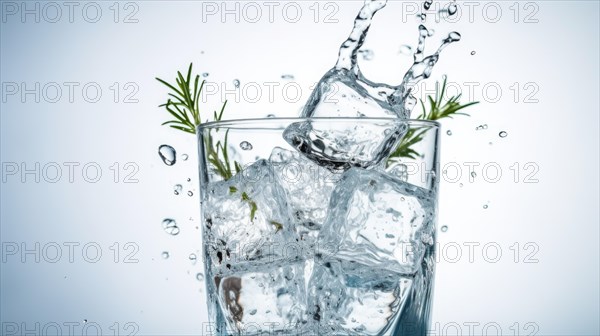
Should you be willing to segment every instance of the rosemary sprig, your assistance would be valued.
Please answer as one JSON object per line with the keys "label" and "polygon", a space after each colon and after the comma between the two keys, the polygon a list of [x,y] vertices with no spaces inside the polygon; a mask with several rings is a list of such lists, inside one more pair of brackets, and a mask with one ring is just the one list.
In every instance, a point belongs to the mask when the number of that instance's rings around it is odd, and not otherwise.
{"label": "rosemary sprig", "polygon": [[[470,102],[464,105],[459,102],[461,94],[450,98],[444,102],[444,96],[447,85],[447,77],[444,77],[441,90],[438,90],[439,82],[436,82],[436,93],[434,97],[428,95],[427,100],[429,104],[429,112],[427,112],[424,101],[420,100],[422,109],[422,113],[416,118],[423,120],[437,120],[445,118],[452,118],[457,115],[469,116],[467,113],[458,112],[465,108],[480,103],[478,102]],[[388,159],[386,166],[388,166],[399,161],[401,157],[415,159],[421,154],[411,147],[422,140],[427,129],[425,128],[410,128],[398,146]]]}
{"label": "rosemary sprig", "polygon": [[[196,75],[192,80],[192,71],[193,65],[191,62],[185,78],[181,72],[177,71],[176,85],[173,85],[160,78],[155,78],[161,83],[168,87],[171,91],[167,102],[158,107],[164,107],[167,111],[174,119],[165,122],[161,125],[169,125],[170,127],[187,133],[196,134],[196,127],[202,123],[200,114],[199,105],[200,98],[205,82],[204,80],[200,83],[200,76]],[[234,176],[234,169],[236,174],[242,171],[242,165],[236,161],[231,162],[229,158],[228,147],[228,132],[227,130],[222,140],[214,141],[211,129],[206,138],[207,161],[212,165],[213,171],[225,180],[228,180]],[[250,198],[246,192],[241,192],[241,200],[249,205],[250,209],[250,219],[253,221],[258,208],[256,203]],[[214,110],[213,121],[221,121],[227,102],[226,100],[223,104],[219,113]],[[231,195],[239,191],[235,186],[231,186],[229,189]],[[215,133],[219,132],[219,129],[214,129]]]}

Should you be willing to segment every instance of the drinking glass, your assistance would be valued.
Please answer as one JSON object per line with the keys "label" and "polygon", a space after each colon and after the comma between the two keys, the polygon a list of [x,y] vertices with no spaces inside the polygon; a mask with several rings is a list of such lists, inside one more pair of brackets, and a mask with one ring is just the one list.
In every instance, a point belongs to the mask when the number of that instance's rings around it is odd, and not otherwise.
{"label": "drinking glass", "polygon": [[[198,140],[202,231],[209,323],[203,326],[203,335],[426,335],[429,326],[433,287],[437,213],[440,126],[437,122],[391,118],[268,118],[211,122],[197,127]],[[382,150],[378,143],[383,138],[392,145],[385,148],[384,159],[362,167],[353,167],[352,157],[347,157],[349,165],[339,169],[309,158],[284,137],[287,128],[299,124],[308,125],[323,137],[343,133],[361,141],[352,144],[358,152]],[[323,143],[336,143],[336,137]]]}

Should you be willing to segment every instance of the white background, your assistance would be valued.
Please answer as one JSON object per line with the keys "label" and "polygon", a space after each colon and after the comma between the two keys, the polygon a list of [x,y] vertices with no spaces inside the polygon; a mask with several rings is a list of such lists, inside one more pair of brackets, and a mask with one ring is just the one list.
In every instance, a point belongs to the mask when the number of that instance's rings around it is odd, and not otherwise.
{"label": "white background", "polygon": [[[205,119],[228,98],[227,118],[296,116],[311,87],[335,62],[338,47],[348,34],[362,2],[227,2],[232,12],[222,17],[221,2],[176,1],[96,2],[27,2],[28,9],[39,7],[39,23],[35,14],[22,15],[21,2],[2,1],[1,46],[2,103],[1,108],[1,238],[2,244],[0,318],[4,332],[37,328],[37,335],[57,324],[66,336],[72,324],[76,333],[94,334],[94,328],[83,330],[84,319],[102,329],[103,334],[200,334],[207,319],[203,283],[195,279],[203,265],[190,263],[188,255],[201,250],[197,198],[173,194],[173,184],[180,183],[196,194],[198,186],[194,137],[159,125],[169,117],[157,106],[166,100],[166,90],[153,77],[171,80],[192,61],[198,74],[206,72],[218,91],[204,98]],[[443,163],[461,167],[459,181],[445,179],[441,187],[439,224],[450,228],[438,234],[440,258],[437,268],[432,335],[463,334],[495,334],[498,327],[504,335],[599,335],[599,116],[599,4],[595,1],[544,1],[540,2],[463,2],[455,23],[430,24],[437,33],[427,41],[431,53],[449,30],[459,31],[464,39],[446,49],[425,88],[431,92],[444,73],[463,93],[463,102],[476,100],[482,103],[465,111],[472,116],[444,121],[443,155]],[[398,84],[412,60],[399,52],[401,44],[416,45],[418,23],[412,13],[420,3],[394,1],[377,15],[365,47],[374,51],[374,59],[360,63],[368,79]],[[169,168],[160,161],[156,148],[165,142],[191,157]],[[177,237],[168,236],[160,226],[165,217],[177,219],[182,231]],[[92,167],[84,177],[81,170],[85,164],[99,166],[103,172],[96,183],[85,180],[96,175]],[[492,184],[495,172],[481,170],[489,162],[501,167],[501,180]],[[49,182],[56,174],[51,162],[63,167],[57,183]],[[477,177],[470,181],[468,163],[476,163]],[[122,183],[134,167],[136,183]],[[72,184],[69,180],[67,162],[75,162]],[[23,174],[22,168],[33,169],[39,161],[40,173]],[[240,90],[234,91],[233,79],[241,80]],[[8,175],[8,168],[20,167],[16,175]],[[94,86],[103,90],[96,103]],[[280,79],[285,73],[295,76],[293,81]],[[488,129],[475,132],[476,126],[485,124]],[[171,253],[168,259],[160,258],[163,251]],[[96,246],[103,253],[95,259]],[[68,244],[75,252],[70,260]],[[457,171],[447,166],[452,178]],[[302,94],[295,100],[296,87]],[[35,92],[22,95],[24,88]]]}

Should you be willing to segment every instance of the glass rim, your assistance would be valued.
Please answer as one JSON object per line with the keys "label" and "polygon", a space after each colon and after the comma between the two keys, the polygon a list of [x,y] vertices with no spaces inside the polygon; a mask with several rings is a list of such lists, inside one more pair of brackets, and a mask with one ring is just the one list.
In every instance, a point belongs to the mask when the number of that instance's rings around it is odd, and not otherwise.
{"label": "glass rim", "polygon": [[[265,117],[263,118],[253,118],[235,119],[207,122],[196,126],[197,131],[201,131],[205,129],[226,128],[234,126],[241,126],[245,124],[256,124],[256,128],[261,128],[259,122],[265,122],[269,123],[278,122],[289,122],[287,123],[306,121],[321,121],[344,122],[352,121],[363,122],[382,122],[405,123],[414,124],[432,127],[440,128],[441,124],[437,121],[420,119],[401,119],[393,117],[386,118],[386,117],[377,118],[363,117],[282,117],[270,118]],[[249,129],[254,127],[242,127]]]}

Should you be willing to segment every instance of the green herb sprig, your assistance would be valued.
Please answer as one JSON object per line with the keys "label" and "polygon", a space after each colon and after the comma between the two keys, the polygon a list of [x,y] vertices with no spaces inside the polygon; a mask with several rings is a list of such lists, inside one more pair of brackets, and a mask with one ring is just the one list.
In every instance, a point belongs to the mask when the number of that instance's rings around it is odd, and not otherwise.
{"label": "green herb sprig", "polygon": [[[422,120],[437,120],[445,118],[452,118],[458,115],[469,116],[467,113],[458,112],[465,108],[480,103],[478,102],[471,102],[464,104],[460,103],[461,93],[444,101],[444,95],[446,91],[447,83],[447,77],[444,76],[443,82],[441,86],[441,90],[438,90],[439,82],[436,82],[436,93],[434,97],[428,95],[427,100],[429,104],[429,112],[428,112],[422,99],[421,101],[422,113],[416,118]],[[421,154],[411,147],[420,142],[423,138],[427,128],[410,128],[394,151],[390,156],[386,164],[388,166],[398,162],[402,158],[408,158],[415,159]]]}
{"label": "green herb sprig", "polygon": [[[176,85],[173,85],[164,80],[157,77],[156,80],[168,87],[171,91],[168,99],[166,103],[159,105],[159,107],[164,107],[167,111],[174,119],[166,121],[161,125],[167,125],[175,129],[192,134],[196,134],[196,127],[202,124],[199,103],[205,80],[200,81],[200,76],[196,75],[192,80],[192,73],[193,65],[191,62],[185,77],[181,72],[177,71]],[[219,129],[209,130],[206,140],[207,159],[212,166],[215,173],[225,180],[228,180],[238,173],[242,172],[242,167],[240,163],[234,160],[230,160],[228,150],[228,130],[222,140],[214,141],[212,131],[219,132]],[[249,205],[250,209],[250,216],[252,222],[258,209],[257,204],[250,198],[246,192],[241,192],[241,200]],[[214,121],[221,121],[227,102],[226,100],[222,106],[220,112],[214,111],[213,118]],[[230,189],[230,193],[235,193],[239,190],[233,186]]]}

